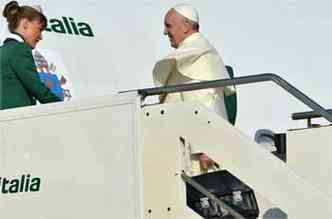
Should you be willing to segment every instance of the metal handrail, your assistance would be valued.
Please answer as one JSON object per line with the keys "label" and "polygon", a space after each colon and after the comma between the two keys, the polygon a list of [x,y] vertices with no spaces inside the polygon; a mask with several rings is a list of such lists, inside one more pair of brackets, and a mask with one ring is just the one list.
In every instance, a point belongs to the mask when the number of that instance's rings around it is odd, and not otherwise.
{"label": "metal handrail", "polygon": [[138,93],[144,98],[148,96],[159,95],[168,93],[172,93],[190,91],[204,89],[222,87],[236,85],[256,83],[259,82],[272,81],[281,87],[289,93],[309,107],[317,113],[322,116],[330,122],[332,122],[332,114],[330,113],[321,106],[285,80],[279,76],[275,74],[271,73],[264,73],[250,76],[238,77],[231,79],[225,79],[195,83],[188,84],[174,85],[169,86],[165,87],[160,87],[144,89],[138,90]]}
{"label": "metal handrail", "polygon": [[[314,118],[320,118],[321,116],[320,114],[314,111],[305,111],[307,112],[303,112],[293,113],[292,115],[292,119],[295,120],[311,119]],[[332,113],[332,109],[328,109],[326,110],[330,113]]]}
{"label": "metal handrail", "polygon": [[227,203],[220,199],[210,192],[205,188],[187,175],[183,172],[181,175],[182,179],[189,184],[198,191],[205,195],[208,198],[216,203],[221,209],[225,210],[236,219],[245,219],[245,217],[244,217],[227,204]]}

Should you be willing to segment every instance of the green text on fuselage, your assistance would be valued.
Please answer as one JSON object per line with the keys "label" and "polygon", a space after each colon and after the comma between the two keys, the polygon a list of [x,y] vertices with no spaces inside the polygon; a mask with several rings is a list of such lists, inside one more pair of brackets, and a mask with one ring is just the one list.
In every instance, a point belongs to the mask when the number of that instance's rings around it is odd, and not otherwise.
{"label": "green text on fuselage", "polygon": [[40,191],[41,182],[41,178],[37,177],[32,177],[28,174],[16,178],[0,177],[0,193],[4,194],[13,193],[33,192],[37,192]]}
{"label": "green text on fuselage", "polygon": [[94,37],[94,34],[91,27],[88,23],[80,22],[76,23],[74,19],[70,17],[64,17],[64,15],[61,19],[57,19],[53,18],[48,19],[48,23],[47,27],[45,31],[58,33],[65,34],[73,35],[90,37]]}

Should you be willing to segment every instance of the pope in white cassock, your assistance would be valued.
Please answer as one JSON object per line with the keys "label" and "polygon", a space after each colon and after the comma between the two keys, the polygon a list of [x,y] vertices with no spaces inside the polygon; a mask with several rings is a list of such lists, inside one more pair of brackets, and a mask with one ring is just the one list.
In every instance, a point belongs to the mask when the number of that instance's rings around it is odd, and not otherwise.
{"label": "pope in white cassock", "polygon": [[[185,4],[180,4],[172,8],[166,13],[164,21],[164,34],[168,36],[172,47],[175,48],[174,52],[157,62],[153,70],[153,75],[155,86],[164,86],[197,82],[229,78],[228,74],[223,61],[216,50],[203,36],[199,31],[199,17],[197,12],[191,5]],[[173,93],[160,96],[160,102],[193,101],[199,101],[219,115],[228,120],[224,100],[224,88],[209,89],[177,93]]]}

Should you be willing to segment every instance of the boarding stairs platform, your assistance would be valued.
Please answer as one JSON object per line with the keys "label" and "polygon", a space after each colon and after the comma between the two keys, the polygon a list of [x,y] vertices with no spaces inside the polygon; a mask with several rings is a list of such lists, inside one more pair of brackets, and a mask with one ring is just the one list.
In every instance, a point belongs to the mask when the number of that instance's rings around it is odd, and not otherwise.
{"label": "boarding stairs platform", "polygon": [[[224,212],[219,218],[245,218],[238,209],[219,197],[199,182],[197,177],[213,174],[218,171],[225,171],[246,185],[254,192],[259,210],[259,218],[311,218],[332,218],[332,210],[330,166],[325,166],[331,159],[328,155],[329,151],[321,152],[320,161],[313,165],[307,152],[311,154],[314,149],[301,144],[304,149],[301,155],[295,156],[302,148],[287,152],[287,164],[257,144],[232,125],[197,102],[188,102],[145,105],[143,98],[163,92],[174,92],[147,89],[97,98],[35,106],[2,111],[0,117],[0,213],[3,218],[80,219],[98,218],[103,219],[115,218],[130,219],[188,219],[203,218],[188,205],[188,184],[199,191]],[[329,136],[329,127],[313,129],[297,130],[287,133],[293,140],[287,145],[287,150],[305,134],[308,139],[317,134]],[[205,153],[219,166],[218,170],[202,174],[198,166],[197,154]],[[309,167],[317,172],[313,176],[305,171]],[[229,83],[229,80],[221,80],[219,86]],[[279,212],[279,216],[272,213]],[[235,78],[231,83],[237,82]]]}

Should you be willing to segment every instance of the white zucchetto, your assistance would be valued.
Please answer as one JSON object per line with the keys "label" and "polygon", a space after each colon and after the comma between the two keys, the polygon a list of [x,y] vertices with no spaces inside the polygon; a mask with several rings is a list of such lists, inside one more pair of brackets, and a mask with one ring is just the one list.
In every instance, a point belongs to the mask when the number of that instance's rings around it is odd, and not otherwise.
{"label": "white zucchetto", "polygon": [[188,19],[196,23],[199,23],[199,16],[197,11],[192,5],[188,4],[179,4],[173,7],[172,7],[175,11],[183,16]]}

